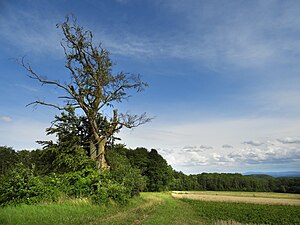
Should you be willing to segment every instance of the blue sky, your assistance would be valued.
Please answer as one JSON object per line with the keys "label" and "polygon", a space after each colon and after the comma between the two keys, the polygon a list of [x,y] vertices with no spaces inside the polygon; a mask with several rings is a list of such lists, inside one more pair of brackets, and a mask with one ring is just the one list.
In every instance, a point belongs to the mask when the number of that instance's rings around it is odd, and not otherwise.
{"label": "blue sky", "polygon": [[32,149],[40,147],[34,141],[45,139],[45,130],[58,112],[53,109],[42,107],[36,109],[24,106],[38,98],[57,103],[58,90],[41,86],[28,78],[24,70],[15,63],[14,59],[25,55],[35,70],[51,79],[67,80],[69,74],[64,68],[64,55],[59,43],[63,34],[55,27],[56,23],[63,22],[66,15],[71,13],[75,14],[80,24],[94,33],[95,41],[110,51],[112,60],[116,63],[114,70],[141,74],[144,81],[148,82],[149,87],[145,92],[133,96],[129,101],[119,105],[120,110],[141,113],[145,111],[156,118],[150,123],[132,130],[123,130],[119,135],[127,146],[134,148],[140,146],[157,149],[175,169],[188,173],[217,172],[276,171],[300,170],[300,1],[237,1],[159,0],[98,0],[79,1],[12,0],[0,2],[0,145],[12,146],[16,149]]}

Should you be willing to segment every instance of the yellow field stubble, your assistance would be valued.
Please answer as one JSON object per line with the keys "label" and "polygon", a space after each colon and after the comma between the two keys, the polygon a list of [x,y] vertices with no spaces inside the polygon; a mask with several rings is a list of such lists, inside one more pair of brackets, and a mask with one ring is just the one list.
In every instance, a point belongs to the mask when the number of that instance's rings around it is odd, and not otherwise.
{"label": "yellow field stubble", "polygon": [[172,196],[176,198],[185,198],[195,200],[207,201],[224,202],[232,202],[245,203],[260,204],[264,204],[295,205],[300,205],[300,199],[296,198],[280,198],[272,197],[272,198],[266,195],[266,197],[246,196],[238,196],[228,195],[228,193],[224,193],[222,196],[222,192],[216,192],[218,193],[214,196],[211,192],[207,194],[204,192],[172,192]]}

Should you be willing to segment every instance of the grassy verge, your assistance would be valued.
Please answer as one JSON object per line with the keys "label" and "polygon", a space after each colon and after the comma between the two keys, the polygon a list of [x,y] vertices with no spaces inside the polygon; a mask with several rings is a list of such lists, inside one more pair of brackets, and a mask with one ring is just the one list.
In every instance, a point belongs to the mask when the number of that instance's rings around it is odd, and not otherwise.
{"label": "grassy verge", "polygon": [[140,198],[133,198],[128,205],[123,206],[112,204],[105,206],[96,206],[85,200],[80,200],[72,201],[68,200],[62,203],[58,203],[31,205],[25,205],[13,207],[12,206],[0,208],[0,224],[14,225],[18,224],[27,225],[70,224],[74,225],[85,224],[110,224],[125,225],[129,224],[162,225],[171,225],[213,224],[224,224],[222,225],[234,224],[300,224],[300,206],[264,205],[245,204],[212,202],[207,202],[184,199],[175,199],[170,194],[164,193],[142,193]]}
{"label": "grassy verge", "polygon": [[68,201],[61,203],[42,204],[34,205],[23,205],[15,207],[11,206],[0,209],[0,224],[11,224],[38,225],[43,224],[47,225],[58,224],[92,224],[100,218],[105,218],[109,215],[115,214],[123,210],[127,210],[131,207],[142,204],[143,200],[138,198],[131,201],[131,203],[127,206],[116,206],[118,205],[100,206],[92,205],[90,202],[77,200],[75,201]]}
{"label": "grassy verge", "polygon": [[114,203],[104,206],[92,205],[89,201],[79,200],[74,201],[68,200],[62,203],[58,203],[31,205],[10,206],[2,208],[0,208],[0,224],[14,225],[18,224],[23,225],[51,225],[55,224],[57,225],[70,224],[74,225],[91,224],[141,224],[149,214],[163,202],[159,195],[145,193],[141,198],[135,198],[130,201],[128,205],[124,206],[113,204]]}
{"label": "grassy verge", "polygon": [[91,221],[108,213],[112,213],[117,209],[113,208],[103,207],[94,206],[88,202],[80,201],[75,202],[67,202],[59,204],[55,203],[48,204],[28,205],[23,205],[15,207],[11,206],[0,209],[0,224],[11,224],[38,225],[43,224],[47,225],[58,224],[85,224]]}

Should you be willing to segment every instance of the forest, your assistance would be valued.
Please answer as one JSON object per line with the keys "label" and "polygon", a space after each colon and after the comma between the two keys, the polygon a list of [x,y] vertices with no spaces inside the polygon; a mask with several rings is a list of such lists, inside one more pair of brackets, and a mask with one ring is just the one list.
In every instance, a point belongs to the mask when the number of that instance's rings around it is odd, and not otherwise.
{"label": "forest", "polygon": [[119,144],[109,148],[108,153],[108,159],[110,167],[110,171],[99,171],[94,161],[84,155],[80,148],[54,147],[49,147],[42,150],[26,151],[28,150],[16,151],[9,147],[4,146],[0,147],[0,157],[1,173],[0,180],[1,184],[0,191],[0,203],[2,206],[9,205],[15,205],[20,203],[31,204],[43,201],[56,201],[63,196],[67,197],[76,198],[88,197],[96,204],[106,203],[110,201],[118,202],[124,205],[132,197],[138,195],[142,191],[155,192],[176,190],[177,191],[240,191],[267,192],[300,193],[300,178],[274,178],[267,175],[263,176],[217,173],[205,173],[194,175],[187,175],[181,172],[175,171],[159,153],[154,149],[148,150],[144,148],[129,149],[124,146]]}

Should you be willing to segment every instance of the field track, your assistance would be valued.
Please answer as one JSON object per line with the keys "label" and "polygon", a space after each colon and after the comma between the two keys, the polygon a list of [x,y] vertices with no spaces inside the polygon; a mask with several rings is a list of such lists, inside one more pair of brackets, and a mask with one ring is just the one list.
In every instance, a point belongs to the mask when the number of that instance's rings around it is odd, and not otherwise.
{"label": "field track", "polygon": [[234,195],[234,191],[233,194],[229,195],[226,193],[229,193],[225,191],[223,195],[222,192],[216,192],[216,194],[212,194],[212,192],[172,192],[172,196],[176,198],[184,198],[188,199],[205,201],[222,202],[232,202],[243,203],[262,204],[283,205],[300,205],[300,200],[298,196],[293,198],[288,195],[287,194],[287,198],[284,198],[284,194],[278,194],[277,198],[275,193],[273,198],[268,195],[263,196],[259,196],[261,195],[255,196],[255,193],[247,194],[249,195],[245,194],[241,196],[238,195],[240,194]]}
{"label": "field track", "polygon": [[[141,193],[140,197],[131,199],[129,203],[125,205],[118,205],[113,202],[107,205],[94,205],[85,199],[66,200],[60,203],[43,203],[36,205],[22,205],[5,207],[0,209],[0,224],[11,225],[21,224],[24,225],[51,225],[55,224],[66,225],[135,225],[233,225],[289,225],[300,224],[300,207],[293,205],[247,204],[236,204],[225,202],[201,201],[195,201],[187,199],[180,199],[172,197],[170,193]],[[294,195],[279,195],[272,193],[254,193],[260,196],[271,196],[275,195],[282,198],[281,200],[290,200]],[[228,195],[241,195],[245,198],[248,198],[243,195],[250,195],[250,193],[224,192],[225,197],[231,198],[233,197]],[[215,197],[212,195],[220,195],[220,192],[207,192],[207,197]],[[181,192],[184,193],[189,193],[195,197],[200,192]],[[184,196],[182,193],[176,195]]]}

